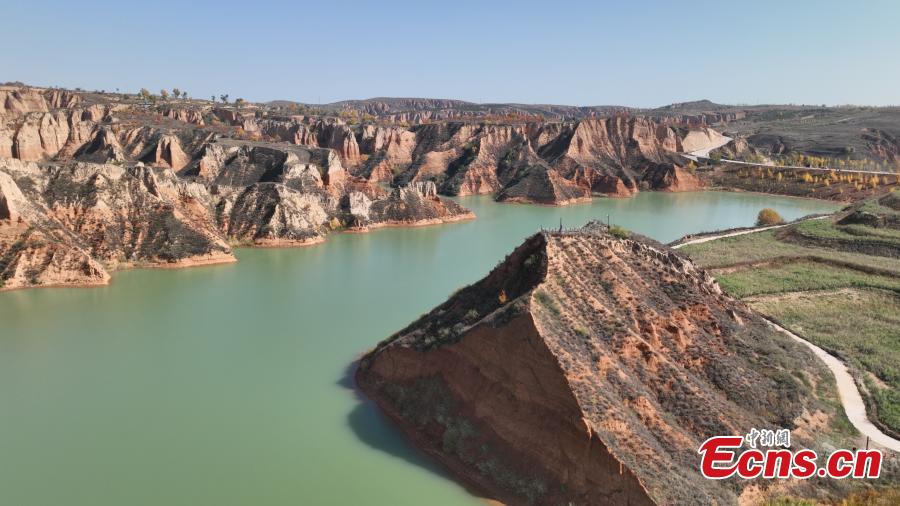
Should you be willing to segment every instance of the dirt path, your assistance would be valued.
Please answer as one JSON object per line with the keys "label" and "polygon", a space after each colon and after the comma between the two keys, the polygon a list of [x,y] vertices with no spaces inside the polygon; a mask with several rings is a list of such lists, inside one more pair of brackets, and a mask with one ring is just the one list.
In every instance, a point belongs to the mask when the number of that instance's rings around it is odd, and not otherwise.
{"label": "dirt path", "polygon": [[862,434],[869,437],[871,442],[888,449],[900,452],[900,440],[894,439],[880,431],[867,417],[865,405],[855,383],[846,366],[838,359],[817,346],[807,341],[786,329],[767,319],[768,323],[775,329],[787,335],[793,339],[805,345],[829,367],[835,377],[841,402],[848,418],[853,426]]}
{"label": "dirt path", "polygon": [[776,225],[772,226],[755,228],[726,233],[719,235],[707,236],[691,240],[672,246],[673,249],[678,249],[685,246],[695,244],[703,243],[718,239],[743,235],[758,232],[786,227],[791,224],[783,224],[781,225]]}
{"label": "dirt path", "polygon": [[[767,319],[766,320],[772,327],[806,346],[825,363],[835,377],[840,399],[846,414],[852,425],[862,434],[879,446],[895,451],[900,452],[900,440],[895,439],[883,433],[867,418],[865,405],[854,381],[843,362],[828,353],[824,350],[771,321]],[[756,228],[700,238],[673,246],[673,250],[683,246],[711,241],[716,239],[741,235],[772,229],[781,228],[791,224],[786,224],[767,227]],[[826,217],[812,218],[821,219]]]}
{"label": "dirt path", "polygon": [[[684,246],[695,244],[703,243],[718,239],[743,235],[775,229],[783,228],[805,220],[799,220],[792,222],[783,224],[764,227],[759,227],[742,230],[697,238],[672,246],[673,249],[678,249]],[[831,217],[831,215],[824,216],[818,216],[813,218],[809,218],[809,220],[825,219]]]}

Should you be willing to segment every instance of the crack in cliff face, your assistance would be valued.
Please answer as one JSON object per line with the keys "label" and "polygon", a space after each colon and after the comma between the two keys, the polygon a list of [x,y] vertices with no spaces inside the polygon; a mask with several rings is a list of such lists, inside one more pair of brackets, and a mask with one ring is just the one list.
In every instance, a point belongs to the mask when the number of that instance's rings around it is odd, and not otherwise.
{"label": "crack in cliff face", "polygon": [[[356,381],[421,446],[464,479],[497,498],[513,503],[620,503],[645,504],[736,503],[745,483],[705,481],[696,469],[696,447],[711,435],[737,433],[761,426],[794,427],[806,412],[822,412],[835,417],[834,406],[794,378],[803,376],[818,384],[827,380],[827,373],[808,352],[771,330],[753,311],[724,295],[712,278],[685,258],[663,246],[640,238],[622,239],[607,235],[603,226],[595,224],[577,232],[541,233],[530,238],[481,281],[457,292],[443,304],[383,342],[360,361]],[[413,406],[389,393],[395,388],[411,388],[424,377],[438,382],[443,390],[441,417],[457,417],[473,427],[473,435],[456,439],[453,452],[440,444],[447,430],[426,400]],[[488,458],[543,485],[539,490],[519,488],[478,466]],[[800,444],[815,448],[819,443],[806,438]]]}

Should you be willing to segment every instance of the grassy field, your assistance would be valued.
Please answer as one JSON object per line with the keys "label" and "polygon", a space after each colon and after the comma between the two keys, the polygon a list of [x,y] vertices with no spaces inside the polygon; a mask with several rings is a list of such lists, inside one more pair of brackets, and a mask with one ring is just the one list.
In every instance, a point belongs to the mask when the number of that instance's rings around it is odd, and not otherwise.
{"label": "grassy field", "polygon": [[[886,226],[873,227],[859,223],[840,225],[829,219],[806,221],[784,228],[719,239],[682,248],[698,265],[710,270],[725,291],[738,298],[742,298],[761,313],[772,316],[793,331],[845,360],[850,367],[866,399],[871,418],[890,432],[900,435],[900,260],[896,256],[896,247],[900,247],[900,230]],[[887,217],[897,212],[873,199],[854,206],[869,213]]]}
{"label": "grassy field", "polygon": [[805,237],[851,241],[875,242],[900,246],[900,231],[888,228],[875,228],[863,225],[837,226],[829,220],[810,220],[797,224],[793,229]]}
{"label": "grassy field", "polygon": [[862,202],[859,208],[862,211],[880,215],[893,216],[900,214],[900,211],[899,211],[889,206],[892,205],[896,206],[898,192],[893,192],[893,195],[888,195],[880,199],[870,199]]}
{"label": "grassy field", "polygon": [[889,239],[893,239],[895,242],[900,243],[900,231],[888,228],[876,228],[854,224],[841,227],[842,230],[853,236],[860,236],[869,235]]}
{"label": "grassy field", "polygon": [[729,272],[714,273],[721,286],[730,294],[739,298],[756,295],[802,291],[827,290],[849,287],[858,288],[878,288],[900,293],[900,278],[868,274],[855,269],[837,267],[813,261],[802,260],[781,265],[755,269],[745,269]]}
{"label": "grassy field", "polygon": [[761,297],[746,299],[749,305],[763,313],[774,317],[794,331],[847,362],[857,371],[867,371],[861,377],[877,410],[878,419],[895,433],[900,433],[900,298],[893,292],[864,289],[844,289],[830,292],[812,292]]}
{"label": "grassy field", "polygon": [[776,234],[782,233],[780,229],[776,229],[685,246],[680,250],[690,256],[698,266],[710,269],[742,263],[765,261],[780,257],[814,257],[850,263],[878,269],[893,271],[900,275],[900,263],[897,259],[800,245],[778,240]]}

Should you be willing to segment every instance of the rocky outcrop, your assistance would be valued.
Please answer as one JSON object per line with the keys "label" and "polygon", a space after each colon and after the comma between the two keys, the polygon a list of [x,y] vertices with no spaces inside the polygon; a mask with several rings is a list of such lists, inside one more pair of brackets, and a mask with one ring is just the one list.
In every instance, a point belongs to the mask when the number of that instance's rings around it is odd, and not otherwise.
{"label": "rocky outcrop", "polygon": [[199,129],[176,129],[153,125],[114,125],[110,127],[125,152],[126,160],[131,161],[139,161],[156,166],[180,170],[190,163],[205,146],[215,138],[214,133]]}
{"label": "rocky outcrop", "polygon": [[[653,116],[657,119],[664,122],[672,124],[678,124],[691,127],[698,127],[721,124],[742,120],[747,117],[747,112],[742,110],[732,111],[708,112],[703,112],[695,114],[660,114],[658,109]],[[709,106],[714,107],[724,107],[716,104],[709,102]]]}
{"label": "rocky outcrop", "polygon": [[674,163],[668,164],[660,164],[648,168],[643,177],[643,181],[647,182],[648,186],[652,189],[672,192],[695,191],[703,189],[705,185],[699,176],[690,170]]}
{"label": "rocky outcrop", "polygon": [[73,108],[82,105],[82,100],[80,95],[69,90],[57,89],[47,89],[42,93],[49,109]]}
{"label": "rocky outcrop", "polygon": [[[111,270],[132,265],[179,266],[234,261],[228,242],[260,246],[295,246],[321,242],[329,231],[350,228],[358,230],[383,226],[433,224],[472,218],[472,213],[451,201],[439,198],[434,182],[418,182],[388,191],[347,174],[336,150],[225,139],[210,143],[199,134],[192,137],[146,126],[102,125],[73,156],[94,162],[50,162],[43,166],[15,159],[0,160],[0,239],[0,274],[4,288],[57,285],[87,285],[107,283]],[[186,154],[200,145],[204,146],[193,161]],[[156,166],[152,168],[134,160],[140,158]]]}
{"label": "rocky outcrop", "polygon": [[[0,170],[0,289],[9,289],[39,285],[93,285],[106,284],[110,275],[86,250],[85,245],[80,244],[61,227],[48,218],[44,209],[31,202],[22,192],[10,173]],[[31,167],[15,167],[26,172]]]}
{"label": "rocky outcrop", "polygon": [[833,405],[818,398],[815,390],[789,378],[803,377],[813,385],[828,381],[828,372],[809,352],[770,328],[759,316],[722,293],[713,279],[686,259],[660,245],[637,238],[624,240],[605,233],[605,227],[592,225],[580,231],[535,234],[484,279],[455,293],[448,301],[381,343],[361,360],[356,375],[357,383],[419,446],[489,498],[513,504],[735,504],[749,482],[706,480],[697,469],[697,449],[708,436],[745,433],[757,427],[804,427],[794,433],[796,446],[816,448],[821,440],[810,436],[809,417],[832,418],[836,415]]}
{"label": "rocky outcrop", "polygon": [[681,150],[680,139],[674,129],[643,118],[616,117],[612,118],[586,120],[562,129],[558,137],[550,141],[537,152],[552,165],[564,177],[589,188],[594,192],[620,195],[637,191],[639,181],[647,168],[674,158],[676,152]]}
{"label": "rocky outcrop", "polygon": [[[478,135],[480,128],[477,124],[459,123],[441,123],[435,124],[423,125],[415,129],[417,145],[413,153],[413,164],[396,178],[400,184],[414,180],[433,179],[439,178],[452,179],[461,171],[465,171],[468,165],[474,161],[477,154]],[[451,183],[441,184],[441,191],[450,194],[461,194]]]}
{"label": "rocky outcrop", "polygon": [[90,141],[82,146],[75,152],[74,157],[79,160],[98,163],[115,162],[120,162],[126,159],[125,153],[115,133],[110,128],[101,128],[95,133]]}
{"label": "rocky outcrop", "polygon": [[231,250],[212,223],[210,196],[202,186],[180,180],[171,170],[155,169],[141,165],[130,167],[84,163],[73,163],[44,167],[16,160],[0,161],[5,218],[0,219],[0,234],[4,239],[0,247],[0,255],[3,259],[0,274],[5,289],[29,286],[101,284],[109,280],[109,271],[124,266],[138,265],[157,266],[182,266],[234,261]]}
{"label": "rocky outcrop", "polygon": [[317,146],[327,148],[333,149],[340,155],[342,163],[347,166],[354,166],[360,163],[360,151],[354,133],[344,124],[337,122],[327,122],[321,121],[314,124],[314,129],[317,133]]}
{"label": "rocky outcrop", "polygon": [[525,150],[530,157],[529,162],[535,161],[535,157],[524,126],[498,125],[484,125],[476,131],[459,130],[457,144],[463,135],[469,136],[458,155],[448,166],[442,188],[446,193],[458,195],[468,195],[497,193],[523,170],[527,171],[528,166],[520,165],[514,166],[511,162],[513,153]]}
{"label": "rocky outcrop", "polygon": [[250,133],[259,131],[259,128],[255,112],[247,111],[243,111],[236,109],[221,107],[212,109],[212,114],[221,121],[227,124],[240,127],[246,132]]}
{"label": "rocky outcrop", "polygon": [[215,109],[214,112],[218,118],[230,124],[239,126],[246,132],[258,132],[271,138],[278,139],[302,146],[334,149],[339,155],[343,164],[348,167],[358,165],[361,161],[361,154],[355,134],[346,123],[337,119],[309,119],[299,116],[258,119],[255,115],[230,109]]}
{"label": "rocky outcrop", "polygon": [[673,172],[669,177],[658,177],[660,165],[671,167],[684,161],[675,154],[683,150],[682,139],[692,135],[689,145],[695,145],[698,138],[720,136],[702,129],[691,131],[681,130],[643,118],[618,117],[593,118],[571,123],[528,123],[506,124],[476,123],[433,123],[413,127],[414,138],[398,127],[365,126],[360,137],[360,150],[367,159],[355,172],[369,180],[388,181],[401,185],[413,181],[433,180],[438,183],[440,193],[451,195],[494,194],[505,201],[563,204],[581,201],[596,193],[625,197],[636,192],[651,171],[654,175],[648,187],[677,191],[686,189],[697,182],[685,174]]}
{"label": "rocky outcrop", "polygon": [[177,137],[169,134],[170,135],[163,135],[156,143],[156,147],[150,159],[150,163],[156,166],[167,167],[175,170],[179,170],[188,164],[190,160],[188,156],[183,150]]}
{"label": "rocky outcrop", "polygon": [[204,146],[201,156],[182,172],[184,176],[195,177],[197,181],[210,186],[218,193],[228,192],[262,182],[280,182],[300,191],[327,191],[335,195],[342,192],[347,179],[347,174],[336,154],[333,150],[292,146],[279,146],[257,142],[222,139]]}
{"label": "rocky outcrop", "polygon": [[407,186],[395,188],[385,196],[378,196],[367,203],[368,195],[364,198],[351,194],[348,201],[352,227],[365,229],[389,226],[407,226],[428,225],[459,221],[476,218],[473,213],[451,200],[439,198],[436,186],[432,181],[411,183]]}
{"label": "rocky outcrop", "polygon": [[205,185],[221,198],[216,207],[216,223],[220,230],[233,241],[260,246],[294,246],[321,242],[335,223],[339,229],[341,221],[331,221],[340,214],[339,199],[343,195],[347,176],[336,153],[331,150],[293,146],[274,146],[266,143],[223,139],[218,142],[207,145],[199,159],[182,171],[182,175]]}
{"label": "rocky outcrop", "polygon": [[254,183],[239,193],[224,198],[219,204],[217,210],[217,220],[224,233],[234,240],[258,246],[292,246],[312,244],[323,241],[328,230],[329,213],[326,209],[326,199],[320,194],[300,192],[283,184],[271,183]]}
{"label": "rocky outcrop", "polygon": [[30,112],[47,112],[50,106],[47,104],[47,100],[41,90],[34,88],[29,88],[7,87],[0,87],[0,116],[22,116]]}
{"label": "rocky outcrop", "polygon": [[69,109],[43,113],[28,113],[19,121],[0,129],[0,158],[14,158],[31,161],[74,159],[99,163],[110,161],[140,161],[162,167],[180,169],[189,163],[193,155],[212,139],[213,134],[199,130],[180,130],[148,125],[118,124],[110,121],[110,110],[93,106],[87,109]]}
{"label": "rocky outcrop", "polygon": [[591,196],[591,189],[568,180],[564,178],[531,151],[530,146],[522,149],[507,152],[501,164],[501,173],[508,173],[513,176],[498,193],[497,200],[503,202],[539,203],[549,205],[561,205],[590,200]]}
{"label": "rocky outcrop", "polygon": [[5,127],[0,127],[0,158],[14,158],[30,161],[38,161],[59,158],[70,158],[76,152],[92,141],[98,132],[97,124],[108,117],[110,110],[102,106],[92,106],[88,108],[61,109],[48,112],[28,112],[19,117],[7,122]]}
{"label": "rocky outcrop", "polygon": [[200,109],[175,105],[168,105],[160,108],[159,112],[165,117],[199,126],[205,125],[206,123],[203,113]]}
{"label": "rocky outcrop", "polygon": [[[57,90],[9,89],[5,95],[10,119],[0,129],[0,156],[35,161],[76,159],[100,163],[111,161],[137,161],[182,172],[200,173],[211,163],[206,146],[214,135],[246,139],[287,142],[304,148],[330,150],[337,154],[344,176],[357,176],[371,183],[390,183],[394,188],[421,181],[434,181],[440,193],[447,195],[493,194],[504,201],[562,204],[582,201],[594,193],[628,197],[643,187],[678,191],[691,186],[690,178],[675,171],[661,178],[659,166],[682,163],[673,154],[722,136],[703,126],[688,130],[647,118],[620,115],[600,119],[586,109],[574,115],[583,119],[554,122],[535,121],[527,106],[498,105],[481,111],[461,102],[412,99],[388,99],[344,104],[338,112],[393,114],[438,114],[427,123],[411,127],[380,124],[350,125],[342,119],[324,116],[282,115],[257,107],[200,106],[188,103],[170,102],[157,106],[102,103],[84,104],[77,94],[60,95]],[[532,106],[552,116],[568,117],[558,106]],[[446,117],[430,107],[449,107],[454,113]],[[458,114],[470,119],[461,122],[448,119]],[[204,157],[203,170],[196,165]]]}
{"label": "rocky outcrop", "polygon": [[402,127],[367,125],[361,131],[359,147],[360,152],[370,154],[370,156],[366,162],[356,173],[372,182],[388,182],[392,181],[396,173],[403,172],[413,161],[413,153],[416,148],[416,134]]}

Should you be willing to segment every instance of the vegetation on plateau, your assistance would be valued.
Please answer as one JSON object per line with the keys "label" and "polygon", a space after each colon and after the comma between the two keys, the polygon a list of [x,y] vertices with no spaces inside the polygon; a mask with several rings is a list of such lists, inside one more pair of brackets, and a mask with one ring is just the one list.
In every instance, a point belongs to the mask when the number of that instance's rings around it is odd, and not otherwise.
{"label": "vegetation on plateau", "polygon": [[[830,219],[806,220],[786,227],[689,245],[682,249],[700,266],[709,269],[728,293],[744,300],[756,309],[776,319],[793,331],[844,360],[849,366],[867,403],[870,418],[886,432],[900,436],[900,282],[900,222],[897,218],[898,198],[890,193],[849,207]],[[851,504],[880,504],[876,502],[855,502]],[[772,223],[761,219],[759,225]]]}

